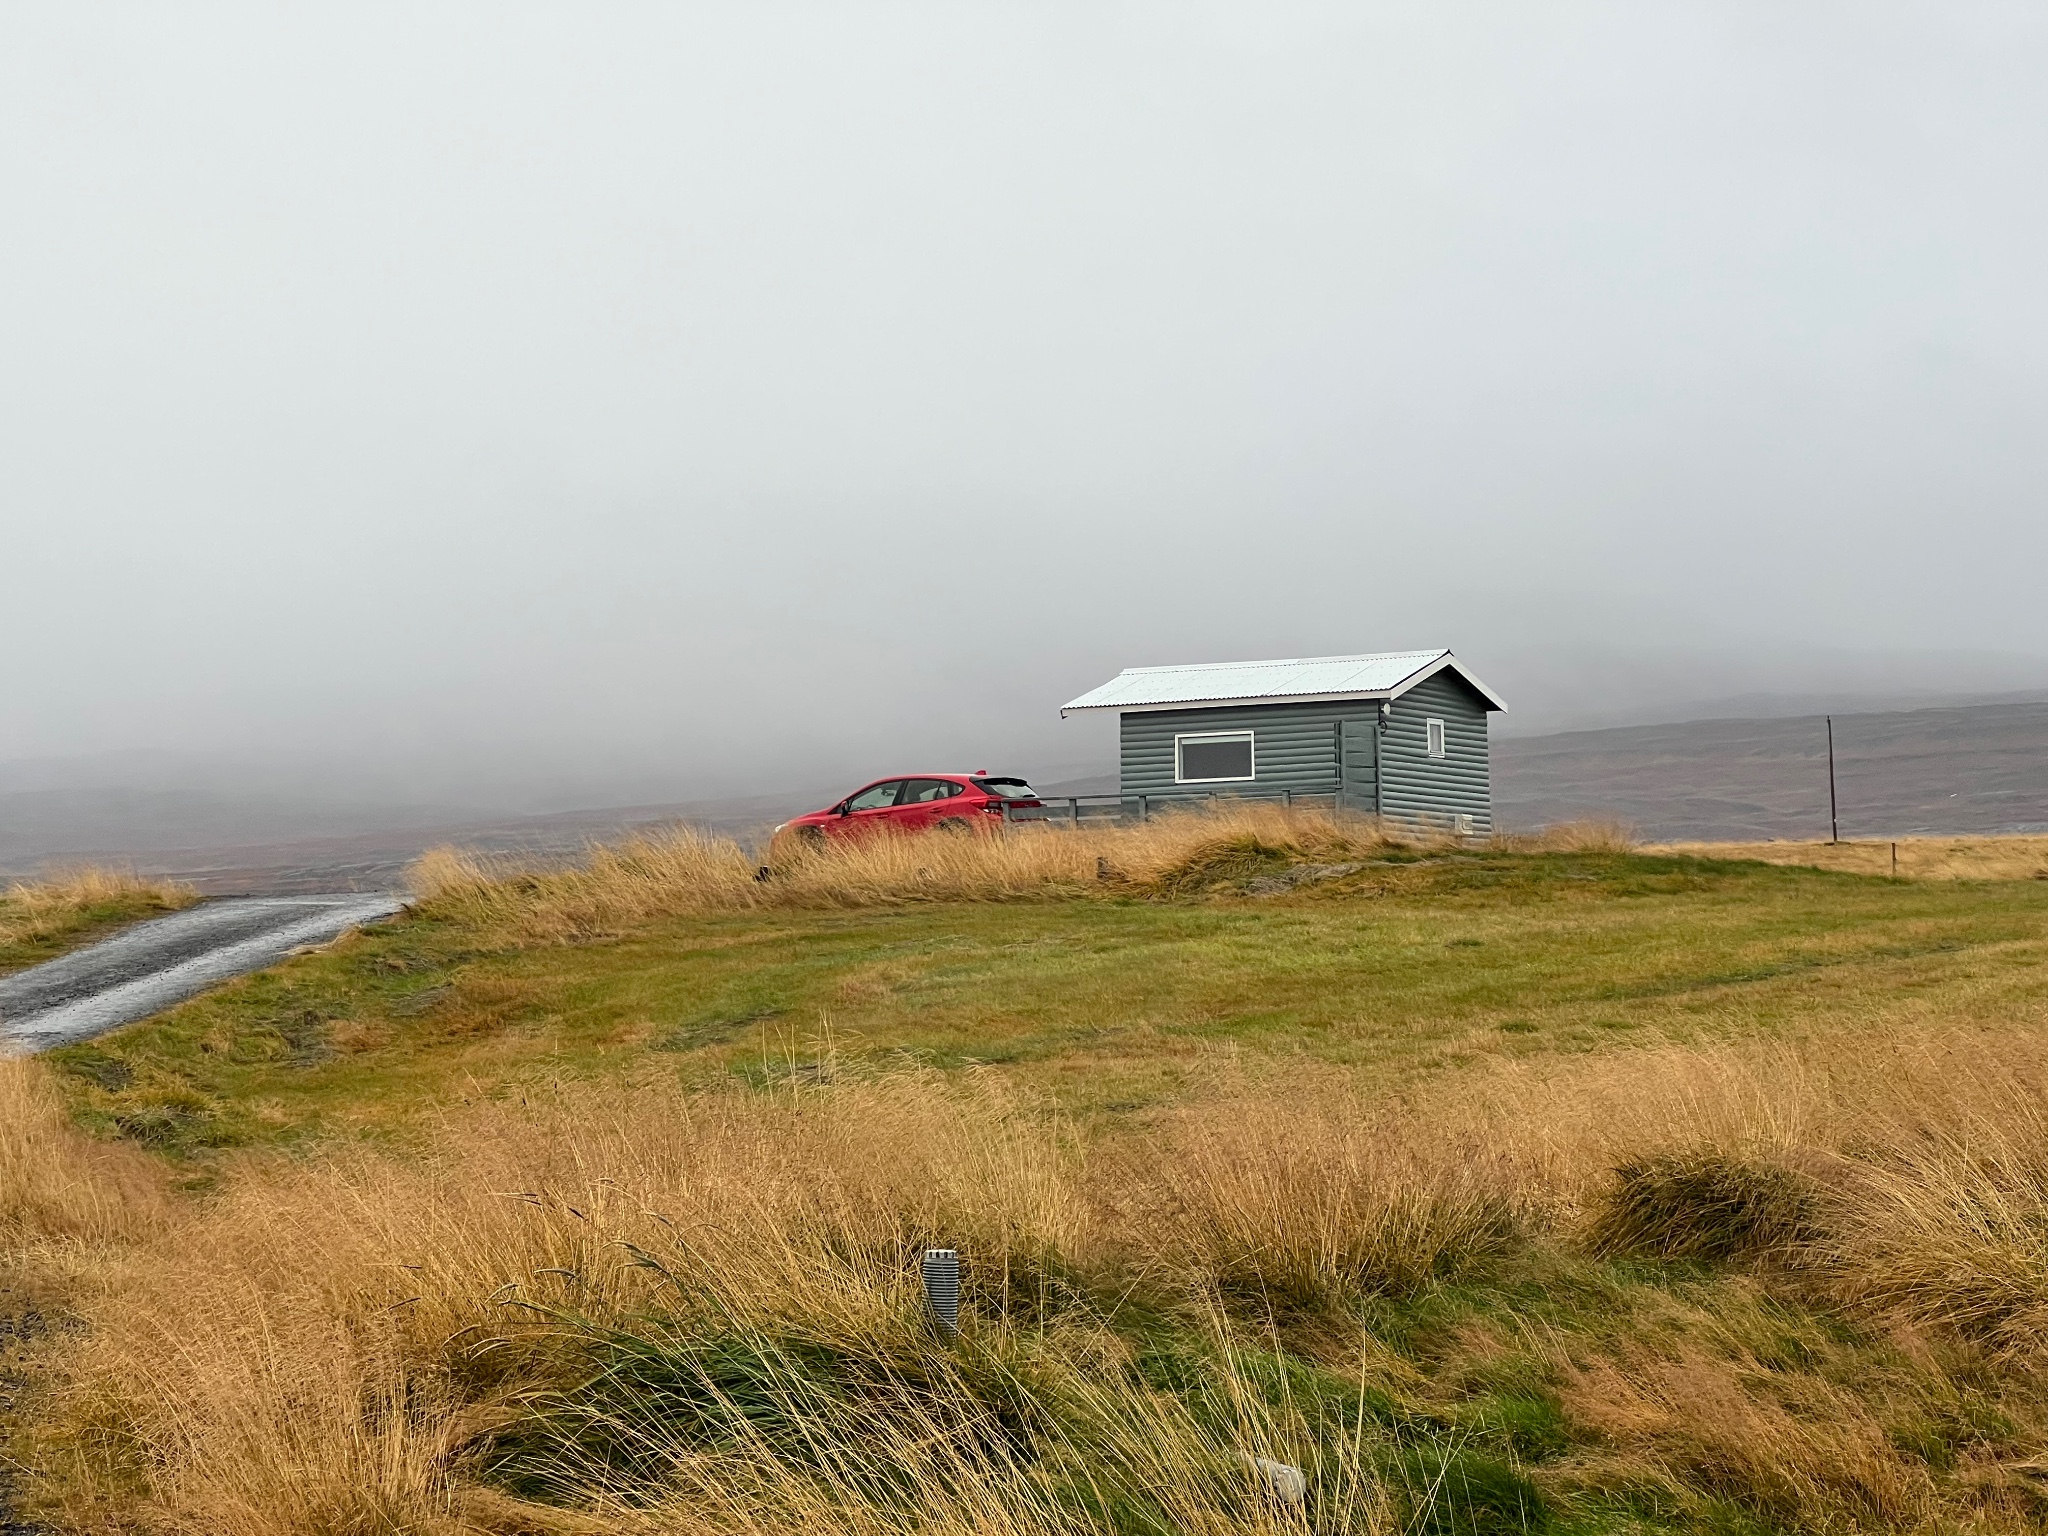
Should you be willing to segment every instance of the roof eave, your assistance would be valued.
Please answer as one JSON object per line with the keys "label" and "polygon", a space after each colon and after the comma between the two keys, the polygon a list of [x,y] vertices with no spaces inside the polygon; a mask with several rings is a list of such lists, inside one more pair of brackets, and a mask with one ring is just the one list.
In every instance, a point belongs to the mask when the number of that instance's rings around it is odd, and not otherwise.
{"label": "roof eave", "polygon": [[1452,669],[1485,700],[1492,711],[1504,712],[1509,708],[1503,698],[1454,657],[1446,654],[1388,689],[1347,691],[1292,695],[1274,694],[1147,703],[1089,702],[1072,701],[1060,709],[1061,719],[1073,713],[1104,711],[1126,713],[1255,706],[1270,703],[1316,703],[1354,701],[1395,700],[1444,669]]}
{"label": "roof eave", "polygon": [[1446,669],[1454,670],[1470,686],[1486,700],[1493,711],[1505,712],[1508,707],[1502,697],[1473,673],[1450,652],[1445,654],[1402,681],[1387,693],[1387,698],[1398,698],[1427,679]]}
{"label": "roof eave", "polygon": [[1396,695],[1391,689],[1290,695],[1272,694],[1134,704],[1110,702],[1087,704],[1076,701],[1062,707],[1060,713],[1062,718],[1071,713],[1109,710],[1126,713],[1233,707],[1253,707],[1276,703],[1311,703],[1390,699]]}
{"label": "roof eave", "polygon": [[[1091,701],[1088,693],[1060,708],[1061,718],[1073,713],[1109,710],[1117,713],[1248,707],[1269,703],[1311,703],[1397,699],[1446,668],[1453,670],[1475,691],[1481,695],[1490,711],[1505,711],[1508,707],[1504,699],[1447,649],[1430,654],[1430,659],[1400,681],[1387,688],[1296,693],[1272,693],[1146,702]],[[1126,669],[1118,681],[1134,672],[1172,672],[1174,668]],[[1390,659],[1398,653],[1381,653],[1381,659]]]}

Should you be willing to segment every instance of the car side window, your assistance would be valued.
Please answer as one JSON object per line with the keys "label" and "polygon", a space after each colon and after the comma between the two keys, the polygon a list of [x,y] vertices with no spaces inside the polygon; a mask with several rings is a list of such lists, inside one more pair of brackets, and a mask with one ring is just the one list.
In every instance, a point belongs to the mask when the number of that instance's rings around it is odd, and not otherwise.
{"label": "car side window", "polygon": [[906,781],[886,781],[869,787],[851,798],[847,805],[850,811],[870,810],[896,805],[899,790]]}
{"label": "car side window", "polygon": [[930,803],[950,798],[962,792],[964,786],[948,781],[929,779],[914,779],[907,781],[900,803],[904,805]]}

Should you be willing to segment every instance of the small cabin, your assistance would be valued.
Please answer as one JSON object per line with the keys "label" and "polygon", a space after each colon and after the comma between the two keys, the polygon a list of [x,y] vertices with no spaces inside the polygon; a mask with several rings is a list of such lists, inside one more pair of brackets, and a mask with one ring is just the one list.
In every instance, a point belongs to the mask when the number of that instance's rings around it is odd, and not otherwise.
{"label": "small cabin", "polygon": [[1179,801],[1229,795],[1285,800],[1312,796],[1404,826],[1482,835],[1493,831],[1488,716],[1506,704],[1447,649],[1299,659],[1129,668],[1063,707],[1061,714],[1115,710],[1120,716],[1120,785],[1122,799],[1140,814]]}

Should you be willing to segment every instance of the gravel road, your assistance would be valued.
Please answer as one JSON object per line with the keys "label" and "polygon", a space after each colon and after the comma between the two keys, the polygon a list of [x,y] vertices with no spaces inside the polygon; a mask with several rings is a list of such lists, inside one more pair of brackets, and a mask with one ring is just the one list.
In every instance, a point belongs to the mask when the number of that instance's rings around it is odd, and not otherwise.
{"label": "gravel road", "polygon": [[349,929],[401,911],[405,899],[395,894],[345,895],[223,899],[133,926],[106,940],[44,964],[0,978],[0,1055],[27,1054],[88,1038],[153,1015],[220,982],[273,965],[296,949],[327,943]]}

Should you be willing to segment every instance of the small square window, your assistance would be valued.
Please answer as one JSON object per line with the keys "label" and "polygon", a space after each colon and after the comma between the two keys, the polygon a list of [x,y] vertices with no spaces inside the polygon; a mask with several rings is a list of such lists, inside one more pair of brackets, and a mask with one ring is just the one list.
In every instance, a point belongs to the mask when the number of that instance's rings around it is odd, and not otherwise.
{"label": "small square window", "polygon": [[1425,721],[1427,755],[1432,758],[1442,758],[1446,757],[1446,732],[1444,719],[1431,717]]}
{"label": "small square window", "polygon": [[1182,784],[1249,781],[1255,777],[1254,741],[1252,731],[1181,734],[1175,736],[1175,781]]}

